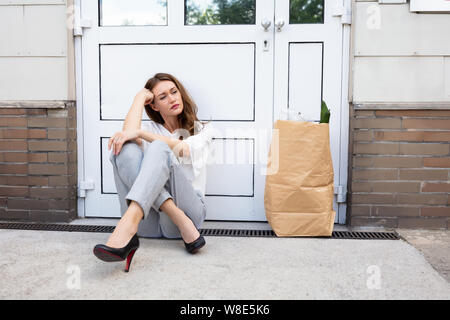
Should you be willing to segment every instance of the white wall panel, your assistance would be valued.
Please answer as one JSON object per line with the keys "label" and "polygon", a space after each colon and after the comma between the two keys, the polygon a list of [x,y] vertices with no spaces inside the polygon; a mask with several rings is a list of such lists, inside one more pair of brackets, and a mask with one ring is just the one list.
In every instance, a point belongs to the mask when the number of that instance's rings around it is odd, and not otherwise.
{"label": "white wall panel", "polygon": [[66,9],[65,5],[40,5],[38,6],[24,6],[24,24],[25,36],[23,40],[24,48],[24,55],[29,56],[65,56],[66,54],[67,42]]}
{"label": "white wall panel", "polygon": [[68,96],[68,88],[67,37],[70,32],[66,24],[66,1],[2,1],[0,3],[0,37],[1,41],[0,50],[0,100],[66,100]]}
{"label": "white wall panel", "polygon": [[397,5],[379,4],[375,2],[357,2],[356,7],[354,29],[355,35],[354,55],[421,55],[428,54],[439,55],[450,54],[450,39],[449,35],[450,25],[450,18],[449,14],[417,14],[409,12],[409,5]]}
{"label": "white wall panel", "polygon": [[67,93],[67,59],[64,57],[0,57],[0,100],[65,100]]}
{"label": "white wall panel", "polygon": [[26,6],[0,6],[0,37],[2,44],[0,47],[0,56],[66,56],[67,48],[66,5],[28,5]]}
{"label": "white wall panel", "polygon": [[354,63],[354,102],[385,102],[383,101],[408,102],[443,101],[450,101],[450,97],[444,95],[444,57],[356,57]]}
{"label": "white wall panel", "polygon": [[23,6],[6,6],[4,7],[0,7],[0,39],[1,43],[0,48],[0,56],[19,56],[23,54],[24,23],[23,22]]}
{"label": "white wall panel", "polygon": [[444,57],[444,62],[445,82],[444,87],[445,85],[445,95],[444,100],[446,101],[450,101],[450,57]]}
{"label": "white wall panel", "polygon": [[354,33],[354,53],[352,83],[353,103],[410,102],[443,102],[450,101],[450,72],[447,61],[450,54],[450,40],[448,32],[450,28],[450,14],[419,14],[409,11],[409,4],[380,4],[376,1],[356,1],[355,5],[353,29]]}
{"label": "white wall panel", "polygon": [[0,6],[15,5],[37,5],[56,4],[66,4],[66,0],[0,0]]}

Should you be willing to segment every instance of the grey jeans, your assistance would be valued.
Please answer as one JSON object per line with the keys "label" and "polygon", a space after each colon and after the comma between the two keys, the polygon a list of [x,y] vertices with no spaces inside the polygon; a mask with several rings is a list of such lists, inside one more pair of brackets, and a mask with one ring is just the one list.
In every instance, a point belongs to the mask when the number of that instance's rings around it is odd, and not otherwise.
{"label": "grey jeans", "polygon": [[186,177],[176,156],[167,144],[160,140],[155,140],[148,145],[145,153],[135,142],[129,141],[124,143],[118,156],[111,151],[110,160],[113,166],[114,178],[121,209],[121,215],[124,215],[132,200],[136,201],[144,211],[144,216],[139,225],[137,234],[141,237],[158,238],[182,238],[178,228],[160,207],[168,198],[172,199],[175,203],[192,221],[199,230],[206,217],[206,207],[204,197],[200,191],[194,189],[191,183]]}

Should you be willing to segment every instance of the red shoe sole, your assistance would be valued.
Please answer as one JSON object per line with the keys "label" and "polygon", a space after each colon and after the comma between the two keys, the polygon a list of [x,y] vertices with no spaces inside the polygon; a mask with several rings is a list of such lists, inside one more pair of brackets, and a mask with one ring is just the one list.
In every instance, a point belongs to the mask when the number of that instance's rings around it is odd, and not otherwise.
{"label": "red shoe sole", "polygon": [[94,248],[93,252],[96,257],[103,261],[108,262],[124,261],[126,259],[121,258],[121,257],[104,250],[100,248]]}

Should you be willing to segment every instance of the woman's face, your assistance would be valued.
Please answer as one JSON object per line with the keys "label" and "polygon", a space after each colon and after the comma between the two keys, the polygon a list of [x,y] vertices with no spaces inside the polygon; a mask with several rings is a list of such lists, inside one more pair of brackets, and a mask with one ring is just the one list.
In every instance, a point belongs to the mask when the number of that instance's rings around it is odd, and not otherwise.
{"label": "woman's face", "polygon": [[[180,115],[183,111],[183,103],[181,95],[176,85],[172,81],[168,80],[158,82],[151,91],[152,91],[154,95],[154,99],[151,105],[155,111],[159,111],[164,118]],[[175,105],[179,105],[177,107],[173,108]]]}

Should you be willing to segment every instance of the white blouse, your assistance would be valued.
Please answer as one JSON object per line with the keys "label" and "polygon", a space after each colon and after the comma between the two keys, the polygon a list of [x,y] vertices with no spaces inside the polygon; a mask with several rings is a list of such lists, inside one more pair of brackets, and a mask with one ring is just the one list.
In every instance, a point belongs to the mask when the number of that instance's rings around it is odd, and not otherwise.
{"label": "white blouse", "polygon": [[[205,125],[203,125],[199,122],[195,122],[196,128],[195,134],[187,137],[184,134],[183,138],[189,148],[189,156],[177,157],[184,173],[188,180],[192,182],[192,185],[195,190],[199,190],[203,196],[205,195],[206,183],[206,165],[211,156],[213,156],[212,149],[211,147],[214,129],[211,121]],[[150,120],[150,121],[141,121],[141,128],[146,131],[165,136],[178,140],[187,130],[177,129],[171,134],[162,124]],[[144,152],[150,143],[144,139],[142,139],[142,148]]]}

